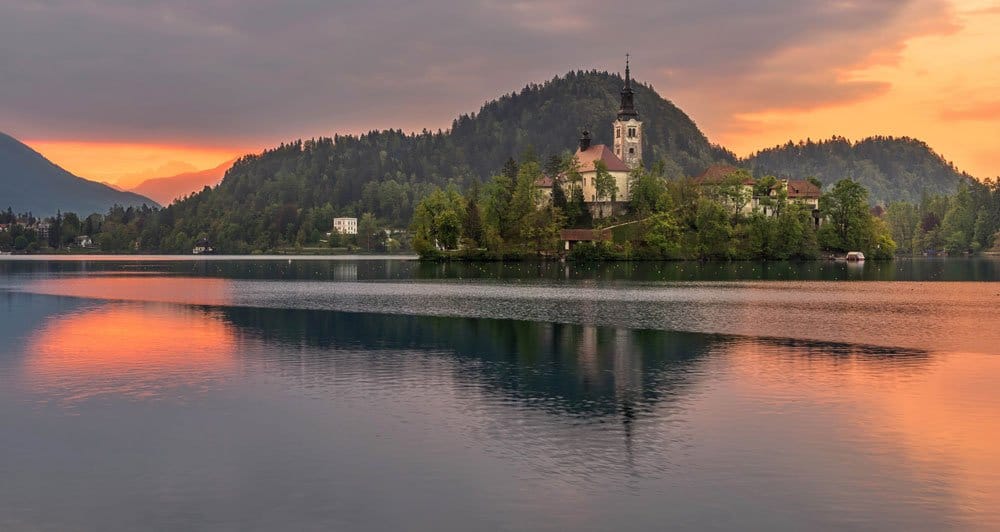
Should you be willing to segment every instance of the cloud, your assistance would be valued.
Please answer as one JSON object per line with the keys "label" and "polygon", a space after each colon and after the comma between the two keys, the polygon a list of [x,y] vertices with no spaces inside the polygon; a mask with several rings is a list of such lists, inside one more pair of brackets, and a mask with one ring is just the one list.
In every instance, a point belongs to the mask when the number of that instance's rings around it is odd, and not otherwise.
{"label": "cloud", "polygon": [[948,121],[1000,121],[1000,100],[989,102],[982,102],[974,105],[957,108],[944,109],[940,114],[941,118]]}
{"label": "cloud", "polygon": [[852,71],[895,60],[908,38],[952,30],[954,18],[945,0],[773,0],[633,1],[626,4],[593,0],[471,1],[338,0],[191,0],[130,2],[123,0],[0,0],[0,126],[24,137],[189,142],[250,142],[389,127],[412,129],[446,127],[456,114],[473,111],[486,99],[579,67],[618,70],[625,51],[633,52],[636,78],[653,83],[664,95],[686,106],[700,123],[723,124],[738,114],[780,109],[808,109],[866,99],[885,91],[888,81],[852,79]]}

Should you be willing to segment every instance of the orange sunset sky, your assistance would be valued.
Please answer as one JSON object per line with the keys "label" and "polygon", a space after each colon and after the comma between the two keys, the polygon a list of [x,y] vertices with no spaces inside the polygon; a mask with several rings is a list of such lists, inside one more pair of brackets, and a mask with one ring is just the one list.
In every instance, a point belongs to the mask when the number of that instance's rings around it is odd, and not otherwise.
{"label": "orange sunset sky", "polygon": [[[919,137],[960,169],[982,178],[1000,175],[1000,0],[944,0],[793,2],[638,2],[631,10],[648,9],[648,17],[622,17],[602,3],[543,0],[536,2],[473,2],[464,7],[433,0],[417,8],[403,2],[357,6],[287,8],[266,0],[251,0],[247,9],[229,15],[222,0],[182,7],[164,1],[130,9],[109,1],[0,7],[0,45],[13,56],[1,60],[23,75],[0,88],[0,127],[75,174],[128,187],[148,178],[213,167],[236,156],[299,138],[393,127],[408,130],[447,128],[457,114],[475,111],[485,100],[574,69],[620,70],[625,50],[633,53],[633,74],[688,113],[711,139],[743,155],[790,140],[887,135]],[[635,33],[633,44],[612,37],[618,31]],[[592,42],[594,34],[610,33],[607,42]],[[47,33],[59,43],[34,41]],[[381,38],[362,28],[382,28]]]}

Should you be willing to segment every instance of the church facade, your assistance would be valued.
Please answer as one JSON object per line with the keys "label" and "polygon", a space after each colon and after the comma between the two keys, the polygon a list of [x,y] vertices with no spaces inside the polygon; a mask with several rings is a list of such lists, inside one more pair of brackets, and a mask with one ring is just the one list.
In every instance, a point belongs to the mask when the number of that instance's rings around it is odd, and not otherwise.
{"label": "church facade", "polygon": [[[608,216],[621,211],[630,199],[630,172],[642,165],[643,141],[643,126],[634,103],[634,92],[631,85],[630,64],[626,60],[625,83],[621,91],[621,99],[620,108],[616,119],[612,124],[613,146],[592,143],[589,131],[583,130],[575,156],[580,176],[579,182],[573,182],[565,176],[545,177],[536,182],[536,186],[541,190],[543,198],[550,198],[553,185],[557,181],[569,191],[572,187],[581,186],[584,200],[594,217]],[[599,194],[597,188],[597,163],[602,163],[614,180],[617,190],[613,196]]]}

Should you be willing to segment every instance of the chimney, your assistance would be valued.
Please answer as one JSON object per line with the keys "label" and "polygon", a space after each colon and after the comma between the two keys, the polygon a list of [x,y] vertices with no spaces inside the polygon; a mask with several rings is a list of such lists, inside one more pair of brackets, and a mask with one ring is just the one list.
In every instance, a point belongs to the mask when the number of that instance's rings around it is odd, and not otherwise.
{"label": "chimney", "polygon": [[587,151],[591,144],[590,132],[585,129],[582,133],[579,143],[580,151]]}

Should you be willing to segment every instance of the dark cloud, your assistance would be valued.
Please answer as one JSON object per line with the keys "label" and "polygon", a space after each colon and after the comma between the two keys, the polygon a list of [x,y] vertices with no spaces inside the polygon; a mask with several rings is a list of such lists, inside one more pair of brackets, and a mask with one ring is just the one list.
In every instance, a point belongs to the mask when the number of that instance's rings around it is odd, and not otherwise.
{"label": "dark cloud", "polygon": [[866,98],[885,90],[885,83],[851,81],[843,76],[847,70],[876,61],[890,61],[906,40],[915,35],[949,30],[952,17],[944,0],[703,0],[699,2],[651,0],[627,2],[545,0],[535,1],[372,0],[368,1],[189,0],[128,2],[121,0],[0,0],[0,128],[31,138],[171,140],[247,142],[389,127],[413,129],[446,127],[457,113],[474,111],[486,99],[576,68],[618,70],[625,50],[634,54],[636,75],[687,109],[700,122],[719,124],[740,113],[787,108],[803,109]]}

